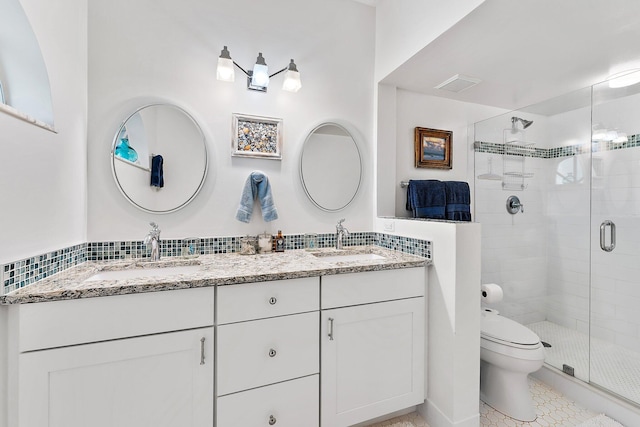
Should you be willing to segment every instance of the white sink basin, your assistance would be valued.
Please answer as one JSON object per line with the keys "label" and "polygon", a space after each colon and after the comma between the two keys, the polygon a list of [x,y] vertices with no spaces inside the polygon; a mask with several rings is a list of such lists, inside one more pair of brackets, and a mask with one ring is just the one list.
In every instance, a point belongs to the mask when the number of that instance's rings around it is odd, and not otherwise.
{"label": "white sink basin", "polygon": [[330,262],[345,262],[364,261],[381,260],[386,258],[383,256],[371,253],[362,253],[356,254],[350,253],[352,254],[346,254],[326,256],[320,256],[316,255],[321,261]]}
{"label": "white sink basin", "polygon": [[128,279],[149,278],[178,275],[183,274],[191,274],[197,272],[201,269],[201,265],[190,265],[186,266],[156,267],[151,268],[114,270],[102,271],[84,280],[86,281],[119,280]]}

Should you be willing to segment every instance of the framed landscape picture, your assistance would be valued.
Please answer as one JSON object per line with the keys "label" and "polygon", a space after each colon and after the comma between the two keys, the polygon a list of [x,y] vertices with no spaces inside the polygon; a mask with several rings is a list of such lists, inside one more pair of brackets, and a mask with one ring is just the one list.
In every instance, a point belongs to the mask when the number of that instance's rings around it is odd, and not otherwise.
{"label": "framed landscape picture", "polygon": [[416,127],[414,137],[415,161],[415,167],[422,168],[452,169],[452,132],[450,131]]}

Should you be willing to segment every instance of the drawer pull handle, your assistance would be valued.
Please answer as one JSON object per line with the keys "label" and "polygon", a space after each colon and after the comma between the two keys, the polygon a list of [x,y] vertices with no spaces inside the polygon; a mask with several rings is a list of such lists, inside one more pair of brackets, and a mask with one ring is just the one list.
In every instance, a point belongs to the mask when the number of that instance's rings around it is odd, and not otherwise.
{"label": "drawer pull handle", "polygon": [[332,318],[328,318],[329,326],[329,332],[328,334],[329,340],[334,340],[334,335],[333,337],[334,332],[333,329],[334,323],[334,319]]}
{"label": "drawer pull handle", "polygon": [[275,357],[277,353],[275,349],[270,349],[269,352],[269,357]]}
{"label": "drawer pull handle", "polygon": [[200,341],[201,345],[200,352],[201,359],[200,360],[200,365],[204,365],[205,363],[205,337],[202,337]]}
{"label": "drawer pull handle", "polygon": [[275,425],[277,421],[275,417],[272,415],[270,415],[269,420],[269,425]]}
{"label": "drawer pull handle", "polygon": [[269,304],[274,305],[278,302],[277,301],[276,297],[271,297],[269,300]]}

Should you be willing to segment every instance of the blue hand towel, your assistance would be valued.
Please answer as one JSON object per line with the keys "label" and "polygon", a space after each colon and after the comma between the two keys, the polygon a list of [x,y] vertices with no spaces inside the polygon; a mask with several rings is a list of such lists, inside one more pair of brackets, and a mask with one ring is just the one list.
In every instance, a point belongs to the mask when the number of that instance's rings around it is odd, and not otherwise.
{"label": "blue hand towel", "polygon": [[260,201],[263,219],[267,222],[278,219],[277,210],[274,203],[270,184],[267,175],[260,171],[253,171],[246,180],[241,197],[241,200],[236,213],[236,219],[242,222],[249,223],[252,214],[254,202],[256,198]]}
{"label": "blue hand towel", "polygon": [[445,187],[443,182],[436,180],[410,180],[407,192],[407,202],[406,206],[407,210],[411,210],[414,218],[445,219],[445,208],[446,202]]}
{"label": "blue hand towel", "polygon": [[163,157],[160,155],[156,155],[152,157],[151,177],[150,184],[153,187],[157,187],[161,188],[164,186],[163,169]]}
{"label": "blue hand towel", "polygon": [[470,189],[467,182],[455,181],[445,181],[446,203],[446,220],[467,221],[471,221],[470,202]]}

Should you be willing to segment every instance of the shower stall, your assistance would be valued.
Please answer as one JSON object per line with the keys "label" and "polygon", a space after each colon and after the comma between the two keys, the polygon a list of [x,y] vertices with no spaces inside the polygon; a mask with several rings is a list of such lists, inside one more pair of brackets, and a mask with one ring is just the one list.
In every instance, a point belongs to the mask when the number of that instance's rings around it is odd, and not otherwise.
{"label": "shower stall", "polygon": [[[610,82],[604,82],[569,94],[476,123],[474,129],[475,221],[482,223],[482,283],[500,283],[504,292],[504,300],[489,307],[523,324],[537,333],[545,344],[546,364],[640,407],[640,84],[618,87]],[[521,209],[515,209],[506,201],[512,196],[516,196]]]}

